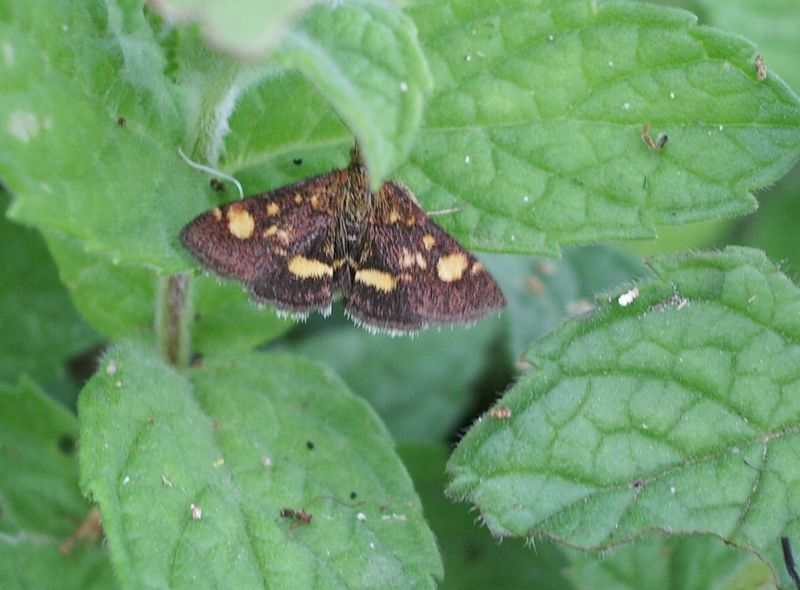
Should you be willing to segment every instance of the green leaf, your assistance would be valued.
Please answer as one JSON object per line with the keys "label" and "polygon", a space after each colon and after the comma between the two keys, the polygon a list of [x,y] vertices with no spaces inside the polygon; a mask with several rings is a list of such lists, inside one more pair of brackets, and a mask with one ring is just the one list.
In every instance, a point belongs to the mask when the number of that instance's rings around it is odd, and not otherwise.
{"label": "green leaf", "polygon": [[796,32],[800,29],[800,11],[796,2],[792,0],[738,0],[731,2],[720,0],[696,0],[701,8],[708,23],[745,36],[757,44],[759,52],[764,58],[768,74],[780,76],[790,84],[795,91],[800,90],[800,74],[797,67],[797,56],[800,49],[800,40]]}
{"label": "green leaf", "polygon": [[[356,2],[341,5],[318,4],[314,6],[289,34],[274,58],[275,63],[300,71],[319,92],[327,105],[314,95],[310,86],[282,77],[271,79],[252,91],[234,115],[231,122],[233,133],[227,143],[227,167],[236,169],[268,162],[281,149],[297,147],[285,145],[287,132],[291,133],[291,142],[297,142],[297,135],[308,136],[324,119],[326,141],[335,143],[342,158],[352,144],[351,132],[356,136],[376,185],[407,158],[421,121],[423,102],[432,85],[426,61],[419,45],[414,24],[393,5],[379,2]],[[286,119],[284,111],[304,109],[302,116]],[[351,131],[329,117],[331,107]]]}
{"label": "green leaf", "polygon": [[699,590],[713,588],[717,590],[749,590],[774,588],[774,581],[768,567],[753,555],[725,544],[719,539],[709,536],[696,536],[668,538],[658,534],[650,534],[629,545],[618,547],[609,552],[602,558],[590,555],[584,556],[573,554],[572,564],[566,573],[578,590],[648,590],[654,588],[668,588],[672,590]]}
{"label": "green leaf", "polygon": [[287,350],[329,366],[337,372],[350,387],[376,410],[397,441],[440,442],[450,436],[475,402],[475,384],[488,363],[492,345],[496,346],[501,335],[502,321],[489,318],[472,327],[426,331],[413,337],[399,338],[381,334],[374,335],[348,324],[288,343]]}
{"label": "green leaf", "polygon": [[[13,0],[0,14],[3,55],[0,65],[0,174],[15,199],[8,214],[14,219],[79,240],[86,252],[108,256],[112,261],[170,272],[186,270],[191,264],[176,239],[181,227],[215,201],[206,179],[180,160],[176,147],[214,163],[230,125],[236,134],[247,136],[257,119],[228,121],[239,95],[270,74],[266,88],[266,111],[271,109],[269,92],[283,92],[278,71],[294,67],[308,77],[358,137],[376,180],[405,159],[421,119],[423,98],[431,83],[412,23],[392,6],[368,2],[344,6],[318,5],[290,32],[270,63],[245,66],[205,51],[192,32],[169,29],[135,0],[87,0],[78,11],[68,3]],[[351,141],[342,127],[338,137],[343,158]],[[238,151],[236,155],[258,161],[263,155]]]}
{"label": "green leaf", "polygon": [[[466,210],[440,219],[443,226],[473,247],[501,251],[552,253],[563,243],[652,236],[655,223],[673,224],[749,212],[756,206],[750,191],[776,181],[798,157],[800,144],[800,105],[796,96],[778,79],[757,80],[754,63],[755,48],[739,37],[697,25],[689,13],[638,3],[605,2],[597,6],[587,0],[510,0],[500,5],[490,1],[455,0],[412,4],[407,11],[417,26],[435,81],[435,93],[427,102],[425,120],[408,164],[397,171],[427,207],[436,209],[465,204]],[[641,139],[643,127],[649,122],[654,136],[665,132],[670,139],[663,150],[650,149]]]}
{"label": "green leaf", "polygon": [[78,489],[78,472],[75,454],[78,427],[75,417],[47,396],[29,380],[23,380],[16,386],[0,384],[0,577],[4,589],[107,589],[115,586],[110,564],[100,541],[69,540],[91,511]]}
{"label": "green leaf", "polygon": [[[351,587],[433,587],[432,577],[442,575],[434,540],[424,521],[408,475],[393,450],[390,437],[370,409],[327,372],[301,359],[256,354],[207,358],[185,377],[144,351],[128,344],[112,349],[103,360],[100,372],[88,383],[79,400],[82,486],[99,502],[115,568],[125,587],[194,587],[198,578],[213,586],[240,588],[269,586],[279,588]],[[280,516],[283,508],[307,511],[313,518],[308,524]]]}
{"label": "green leaf", "polygon": [[445,483],[444,465],[447,458],[446,448],[435,445],[406,445],[401,448],[401,454],[410,471],[429,520],[439,542],[444,562],[444,578],[440,586],[441,590],[501,588],[505,590],[525,589],[548,590],[567,590],[573,587],[563,575],[568,563],[563,554],[550,540],[537,541],[535,547],[525,547],[520,543],[507,543],[499,544],[476,525],[474,515],[464,506],[455,504],[447,500],[442,493]]}
{"label": "green leaf", "polygon": [[307,0],[285,0],[266,2],[254,0],[241,0],[222,2],[213,2],[206,0],[148,0],[153,7],[168,20],[174,23],[196,20],[212,45],[242,58],[250,58],[262,56],[273,50],[283,37],[289,24],[301,14],[308,2]]}
{"label": "green leaf", "polygon": [[[21,374],[26,374],[46,384],[64,376],[64,364],[66,360],[95,344],[99,338],[81,318],[69,300],[69,296],[58,278],[58,270],[51,259],[40,235],[35,231],[10,222],[0,212],[0,246],[3,261],[0,265],[0,367],[0,380],[16,380]],[[0,211],[4,211],[7,200],[0,192]]]}
{"label": "green leaf", "polygon": [[548,535],[578,547],[601,548],[630,539],[650,527],[673,533],[709,532],[766,558],[776,575],[785,576],[779,537],[798,538],[800,505],[792,493],[800,479],[796,459],[800,446],[800,291],[758,251],[732,247],[723,252],[662,256],[651,263],[659,279],[640,284],[637,290],[605,303],[594,316],[570,322],[543,339],[525,358],[537,369],[521,379],[499,403],[510,411],[509,419],[485,417],[465,436],[448,465],[453,477],[448,493],[476,503],[487,526],[497,535]]}
{"label": "green leaf", "polygon": [[[150,265],[166,271],[184,270],[189,265],[176,240],[180,227],[203,207],[202,179],[180,160],[175,147],[181,143],[184,121],[177,90],[164,75],[165,60],[138,2],[106,3],[88,0],[78,8],[67,2],[13,0],[0,14],[0,30],[4,51],[0,67],[0,173],[14,200],[8,214],[18,221],[60,231],[83,242],[87,250],[133,264]],[[121,115],[127,124],[117,124]]]}
{"label": "green leaf", "polygon": [[593,310],[597,295],[619,285],[647,275],[647,270],[638,259],[620,250],[606,246],[590,246],[581,248],[570,248],[565,250],[562,259],[534,258],[510,256],[484,256],[484,261],[501,286],[508,302],[505,314],[510,331],[510,347],[514,359],[518,359],[536,340],[556,327],[567,318]]}
{"label": "green leaf", "polygon": [[[52,234],[47,237],[51,251],[58,264],[62,279],[69,289],[80,311],[95,328],[111,340],[130,339],[149,340],[153,339],[155,304],[158,279],[155,272],[141,268],[113,264],[104,257],[84,252],[77,242]],[[257,308],[238,284],[230,282],[221,285],[217,279],[202,275],[194,281],[195,303],[195,320],[192,325],[192,343],[195,350],[203,354],[218,351],[248,351],[258,345],[278,337],[292,326],[291,322],[277,317],[273,310]]]}

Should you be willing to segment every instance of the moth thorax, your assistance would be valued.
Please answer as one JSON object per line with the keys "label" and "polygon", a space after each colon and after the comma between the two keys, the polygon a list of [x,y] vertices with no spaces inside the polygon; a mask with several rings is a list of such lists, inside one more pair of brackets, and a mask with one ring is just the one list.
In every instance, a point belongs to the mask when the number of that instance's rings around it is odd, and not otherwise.
{"label": "moth thorax", "polygon": [[360,242],[368,225],[372,207],[372,194],[368,189],[358,194],[351,194],[347,200],[342,212],[342,216],[344,237],[348,245],[353,246]]}
{"label": "moth thorax", "polygon": [[368,225],[374,202],[374,195],[370,189],[366,169],[362,166],[351,166],[343,194],[341,217],[342,229],[344,240],[350,248],[360,243]]}

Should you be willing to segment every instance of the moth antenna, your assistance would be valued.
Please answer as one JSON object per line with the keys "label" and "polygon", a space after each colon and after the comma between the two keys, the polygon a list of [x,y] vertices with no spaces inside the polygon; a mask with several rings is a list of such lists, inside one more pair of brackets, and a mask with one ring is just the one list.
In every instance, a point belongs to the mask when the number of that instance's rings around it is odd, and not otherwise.
{"label": "moth antenna", "polygon": [[426,212],[427,216],[431,217],[440,215],[444,215],[459,212],[465,208],[465,206],[460,206],[444,209],[437,210],[428,212]]}
{"label": "moth antenna", "polygon": [[237,179],[218,170],[193,161],[185,154],[180,146],[178,146],[178,153],[189,166],[197,170],[205,172],[212,175],[215,175],[231,182],[236,186],[240,194],[240,199],[244,199],[244,194],[242,186]]}

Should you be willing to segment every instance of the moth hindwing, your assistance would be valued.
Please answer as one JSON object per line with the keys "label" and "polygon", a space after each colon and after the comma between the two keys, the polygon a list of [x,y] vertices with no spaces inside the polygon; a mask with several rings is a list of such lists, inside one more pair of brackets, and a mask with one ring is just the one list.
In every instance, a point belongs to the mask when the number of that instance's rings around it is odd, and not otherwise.
{"label": "moth hindwing", "polygon": [[417,331],[431,325],[453,324],[476,320],[505,306],[505,299],[497,284],[479,261],[432,221],[418,205],[409,189],[396,180],[385,181],[377,192],[371,192],[367,172],[355,150],[349,167],[311,178],[259,195],[222,205],[202,214],[185,226],[180,235],[181,242],[208,271],[243,282],[256,302],[269,304],[286,313],[303,316],[315,310],[327,315],[335,295],[343,296],[346,314],[368,329],[402,333]]}

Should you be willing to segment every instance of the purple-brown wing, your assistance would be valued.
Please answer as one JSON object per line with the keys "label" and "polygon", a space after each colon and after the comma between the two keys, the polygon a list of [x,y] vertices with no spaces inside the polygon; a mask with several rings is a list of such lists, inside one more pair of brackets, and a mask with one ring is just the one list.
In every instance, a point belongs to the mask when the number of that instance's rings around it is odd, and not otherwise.
{"label": "purple-brown wing", "polygon": [[354,282],[346,307],[347,313],[358,322],[372,328],[399,333],[417,331],[427,326],[470,322],[505,306],[505,299],[498,285],[479,261],[427,217],[415,202],[409,190],[398,181],[386,181],[378,193],[364,247],[357,257]]}
{"label": "purple-brown wing", "polygon": [[271,192],[222,205],[202,214],[185,226],[180,235],[181,242],[206,269],[223,277],[237,279],[245,284],[256,301],[273,305],[279,309],[290,313],[305,314],[312,310],[326,310],[330,308],[332,295],[333,259],[333,230],[336,224],[335,197],[342,180],[341,172],[334,172],[283,187]]}

